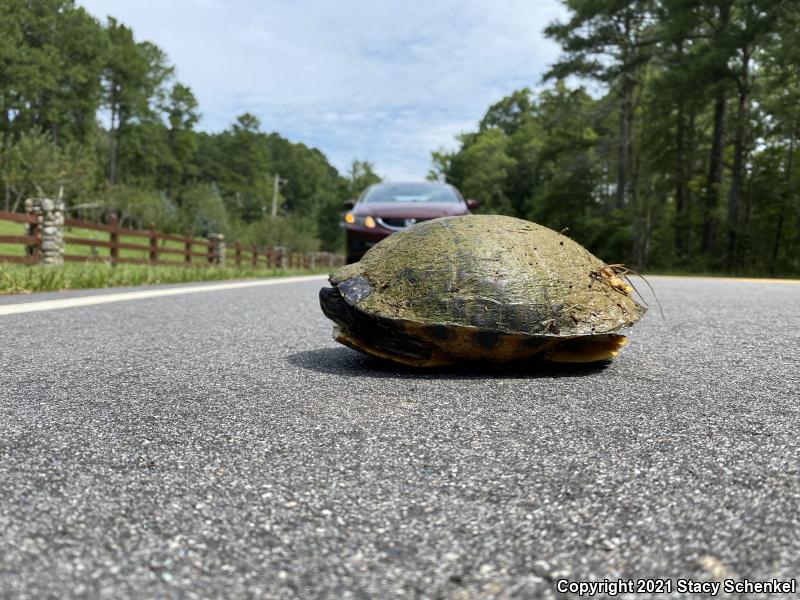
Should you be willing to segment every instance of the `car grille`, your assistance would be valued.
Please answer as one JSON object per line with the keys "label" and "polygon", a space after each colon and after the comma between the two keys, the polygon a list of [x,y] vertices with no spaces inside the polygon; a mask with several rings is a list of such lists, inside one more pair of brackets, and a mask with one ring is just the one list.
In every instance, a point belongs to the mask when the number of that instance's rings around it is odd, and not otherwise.
{"label": "car grille", "polygon": [[399,218],[377,217],[376,220],[380,225],[388,229],[399,230],[419,222],[428,220],[428,218],[420,218],[416,219],[412,218]]}

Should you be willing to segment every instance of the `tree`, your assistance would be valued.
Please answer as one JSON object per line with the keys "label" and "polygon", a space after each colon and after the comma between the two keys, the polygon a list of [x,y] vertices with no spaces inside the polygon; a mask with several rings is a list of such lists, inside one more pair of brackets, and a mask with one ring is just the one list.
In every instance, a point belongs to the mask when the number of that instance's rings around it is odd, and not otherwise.
{"label": "tree", "polygon": [[[550,26],[546,32],[561,43],[565,53],[547,75],[556,82],[535,96],[523,88],[490,106],[477,131],[460,134],[456,151],[434,153],[431,176],[464,186],[487,173],[476,149],[499,148],[508,159],[503,176],[483,185],[501,191],[508,204],[494,209],[534,219],[556,228],[568,224],[573,235],[595,252],[642,267],[743,271],[797,272],[800,267],[800,195],[796,189],[799,166],[795,155],[800,123],[800,20],[800,14],[778,0],[566,0],[570,18]],[[567,87],[559,78],[568,75],[593,78],[605,86],[596,100]],[[494,130],[502,133],[487,141],[485,133]]]}
{"label": "tree", "polygon": [[194,126],[199,122],[198,103],[190,88],[177,82],[171,90],[168,102],[164,108],[169,126],[167,139],[170,153],[169,159],[165,162],[167,197],[173,197],[176,180],[182,183],[183,179],[191,173],[191,161],[197,148],[197,138],[194,134]]}
{"label": "tree", "polygon": [[730,271],[738,266],[738,246],[741,223],[741,208],[745,174],[745,156],[753,142],[751,134],[752,88],[753,84],[751,72],[753,59],[775,27],[776,10],[783,4],[778,0],[761,0],[757,2],[748,1],[736,5],[732,21],[731,45],[734,49],[734,62],[729,68],[736,86],[737,98],[737,111],[735,117],[733,159],[731,170],[731,184],[728,203],[728,215],[726,265]]}
{"label": "tree", "polygon": [[796,11],[779,9],[775,11],[776,21],[775,28],[757,55],[763,81],[756,88],[759,92],[759,103],[763,112],[764,131],[762,141],[763,151],[755,153],[753,171],[754,187],[753,196],[762,200],[764,231],[758,238],[766,241],[768,245],[761,254],[765,261],[764,270],[774,275],[783,272],[797,272],[800,267],[800,219],[800,195],[797,184],[800,168],[796,157],[798,136],[800,136],[800,16]]}
{"label": "tree", "polygon": [[358,198],[367,187],[373,184],[381,182],[382,178],[375,173],[373,163],[366,161],[353,160],[351,164],[347,175],[348,183],[348,192],[351,198]]}
{"label": "tree", "polygon": [[170,231],[178,230],[180,226],[180,220],[177,208],[161,191],[139,185],[129,185],[124,184],[108,185],[102,191],[102,197],[108,210],[118,215],[120,226],[143,229],[148,227],[150,223],[157,223],[160,229]]}
{"label": "tree", "polygon": [[186,188],[182,193],[182,200],[179,210],[179,216],[181,229],[190,231],[199,236],[206,236],[211,233],[218,233],[227,234],[230,229],[228,215],[221,194],[215,185],[196,184]]}
{"label": "tree", "polygon": [[[92,143],[96,127],[96,114],[102,99],[101,73],[108,54],[108,39],[100,23],[82,8],[74,6],[72,1],[53,0],[47,31],[41,38],[46,40],[47,68],[52,72],[46,79],[52,83],[52,87],[41,89],[38,97],[37,122],[49,131],[54,142],[76,140]],[[33,3],[41,8],[45,4]]]}
{"label": "tree", "polygon": [[480,131],[492,128],[500,128],[507,136],[512,136],[533,119],[534,104],[530,89],[524,88],[516,91],[489,107],[479,126]]}
{"label": "tree", "polygon": [[568,227],[572,236],[585,242],[589,240],[596,241],[599,236],[587,224],[591,222],[599,198],[596,152],[598,137],[593,121],[595,117],[593,110],[595,103],[583,88],[569,89],[563,81],[558,81],[554,89],[542,91],[537,101],[535,113],[536,134],[537,140],[532,169],[536,174],[535,184],[527,201],[525,216],[558,230]]}
{"label": "tree", "polygon": [[619,105],[619,122],[617,176],[615,195],[615,208],[623,208],[637,189],[632,172],[633,126],[636,88],[639,84],[641,71],[651,57],[652,48],[658,40],[651,31],[653,3],[649,0],[563,0],[572,13],[567,23],[554,23],[545,29],[545,33],[560,43],[566,54],[545,76],[562,78],[572,75],[588,76],[601,81],[616,92]]}
{"label": "tree", "polygon": [[719,221],[718,210],[720,201],[724,162],[727,98],[729,83],[727,65],[733,50],[728,42],[731,10],[734,0],[717,0],[704,4],[697,3],[694,8],[698,16],[697,29],[692,33],[702,41],[697,46],[694,58],[698,61],[705,77],[703,83],[713,94],[713,127],[708,164],[708,173],[703,194],[704,199],[703,222],[700,253],[707,256],[713,251],[716,240]]}
{"label": "tree", "polygon": [[[10,149],[24,133],[46,130],[55,143],[69,144],[74,141],[91,144],[95,130],[95,116],[99,103],[99,75],[106,51],[105,34],[100,24],[81,8],[76,8],[73,2],[64,0],[45,0],[33,3],[20,0],[6,0],[0,4],[0,161],[0,169],[8,173]],[[10,207],[13,194],[9,181],[4,181],[4,207]]]}
{"label": "tree", "polygon": [[271,167],[271,153],[266,137],[260,130],[260,122],[257,117],[249,113],[244,113],[238,117],[232,127],[221,135],[218,140],[221,146],[218,158],[220,162],[218,170],[220,186],[229,209],[235,212],[239,218],[248,223],[259,220],[264,216],[271,198],[274,171]]}
{"label": "tree", "polygon": [[461,184],[461,192],[467,197],[476,198],[481,201],[481,212],[508,214],[512,209],[511,203],[506,193],[505,184],[510,172],[516,166],[516,161],[508,154],[509,138],[501,129],[493,127],[480,132],[472,143],[465,148],[462,159],[466,175]]}
{"label": "tree", "polygon": [[[351,182],[342,177],[319,150],[291,142],[276,133],[263,132],[258,117],[246,112],[222,133],[196,132],[200,107],[190,88],[174,80],[165,54],[154,44],[138,39],[130,28],[110,16],[104,27],[72,0],[4,0],[0,2],[0,174],[3,209],[19,208],[26,196],[63,194],[69,203],[98,205],[117,212],[125,225],[146,226],[152,221],[165,230],[226,231],[244,236],[270,232],[264,239],[278,240],[295,248],[336,248],[342,238],[338,214]],[[288,181],[280,193],[280,217],[275,224],[264,224],[264,208],[270,201],[275,173]],[[363,162],[368,167],[362,181],[371,183],[375,178],[373,165]],[[105,166],[107,183],[101,183],[97,177],[102,162]]]}
{"label": "tree", "polygon": [[21,135],[19,140],[9,145],[4,152],[2,177],[5,183],[8,199],[11,203],[8,209],[15,211],[21,206],[25,198],[45,195],[51,197],[64,197],[68,202],[75,199],[89,196],[95,184],[97,166],[93,155],[77,142],[72,142],[62,147],[53,143],[49,134],[43,131],[32,130]]}
{"label": "tree", "polygon": [[151,121],[155,114],[155,108],[162,100],[164,92],[163,85],[172,72],[172,68],[167,65],[164,53],[156,46],[148,42],[136,42],[132,30],[126,26],[119,23],[112,17],[108,18],[107,32],[110,42],[109,58],[103,75],[104,81],[104,102],[110,113],[108,179],[111,184],[117,183],[119,176],[119,165],[120,147],[127,131],[134,123]]}

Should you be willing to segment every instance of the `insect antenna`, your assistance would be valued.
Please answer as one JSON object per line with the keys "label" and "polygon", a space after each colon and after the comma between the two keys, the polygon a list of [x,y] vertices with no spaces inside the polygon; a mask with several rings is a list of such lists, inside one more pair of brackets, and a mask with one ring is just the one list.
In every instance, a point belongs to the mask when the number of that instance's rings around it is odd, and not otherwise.
{"label": "insect antenna", "polygon": [[[662,306],[658,297],[649,281],[641,274],[625,265],[620,264],[618,265],[609,265],[619,274],[626,275],[630,273],[639,277],[647,285],[656,301],[662,319],[665,320],[665,317]],[[643,296],[629,279],[632,286],[646,306],[647,308],[647,304]]]}

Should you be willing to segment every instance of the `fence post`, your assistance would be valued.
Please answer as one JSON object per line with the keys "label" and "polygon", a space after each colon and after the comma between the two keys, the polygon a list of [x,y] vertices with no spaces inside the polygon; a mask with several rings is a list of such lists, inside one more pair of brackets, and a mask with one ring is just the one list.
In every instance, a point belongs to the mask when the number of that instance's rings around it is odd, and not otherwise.
{"label": "fence post", "polygon": [[[39,222],[26,224],[26,235],[34,237],[35,239],[34,243],[25,247],[26,254],[34,258],[38,262],[42,262],[42,258],[41,245],[42,241],[41,230],[41,226]],[[30,216],[37,216],[32,211],[27,211]]]}
{"label": "fence post", "polygon": [[118,218],[116,214],[112,213],[110,217],[110,228],[111,226],[110,234],[110,253],[111,265],[114,266],[117,264],[119,257],[119,235]]}
{"label": "fence post", "polygon": [[238,240],[235,244],[235,261],[237,269],[240,268],[241,264],[241,245],[239,241]]}
{"label": "fence post", "polygon": [[190,231],[186,231],[184,234],[184,260],[186,265],[190,265],[192,261],[192,255],[191,257],[192,247],[192,240]]}
{"label": "fence post", "polygon": [[158,247],[158,239],[154,223],[149,223],[149,244],[150,248],[149,253],[149,262],[152,264],[156,264],[158,260],[159,256]]}
{"label": "fence post", "polygon": [[26,224],[25,229],[27,235],[35,238],[35,242],[31,245],[26,246],[26,254],[35,258],[37,262],[42,262],[42,235],[41,226],[42,218],[40,213],[36,211],[34,204],[34,199],[26,199],[25,206],[27,214],[38,219],[35,223]]}
{"label": "fence post", "polygon": [[209,240],[209,262],[214,265],[219,266],[224,266],[225,260],[225,243],[223,234],[209,234],[208,238]]}
{"label": "fence post", "polygon": [[288,262],[289,258],[286,251],[286,247],[282,246],[278,246],[274,248],[277,255],[276,267],[285,270],[288,268],[289,264]]}
{"label": "fence post", "polygon": [[253,267],[257,267],[258,253],[258,249],[254,246],[253,245],[251,252],[251,257],[252,265]]}
{"label": "fence post", "polygon": [[[39,237],[38,250],[39,262],[43,264],[56,265],[63,264],[64,246],[64,221],[65,203],[61,201],[44,198],[30,198],[25,200],[26,213],[37,216],[38,224],[29,224],[27,228],[27,235]],[[36,256],[36,248],[31,253]]]}

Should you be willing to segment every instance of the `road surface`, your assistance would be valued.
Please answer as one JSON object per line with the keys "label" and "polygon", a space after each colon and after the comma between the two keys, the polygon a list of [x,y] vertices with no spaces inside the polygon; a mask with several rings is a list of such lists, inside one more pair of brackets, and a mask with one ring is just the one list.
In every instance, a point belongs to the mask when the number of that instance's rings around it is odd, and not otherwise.
{"label": "road surface", "polygon": [[[387,368],[333,342],[316,300],[321,280],[148,298],[0,316],[0,598],[304,597],[358,598],[558,598],[557,581],[662,578],[788,580],[800,576],[800,285],[659,277],[653,283],[664,306],[665,321],[653,310],[631,331],[631,343],[609,369],[552,373],[451,371],[425,373]],[[0,298],[0,308],[46,300],[113,292],[79,292]]]}

